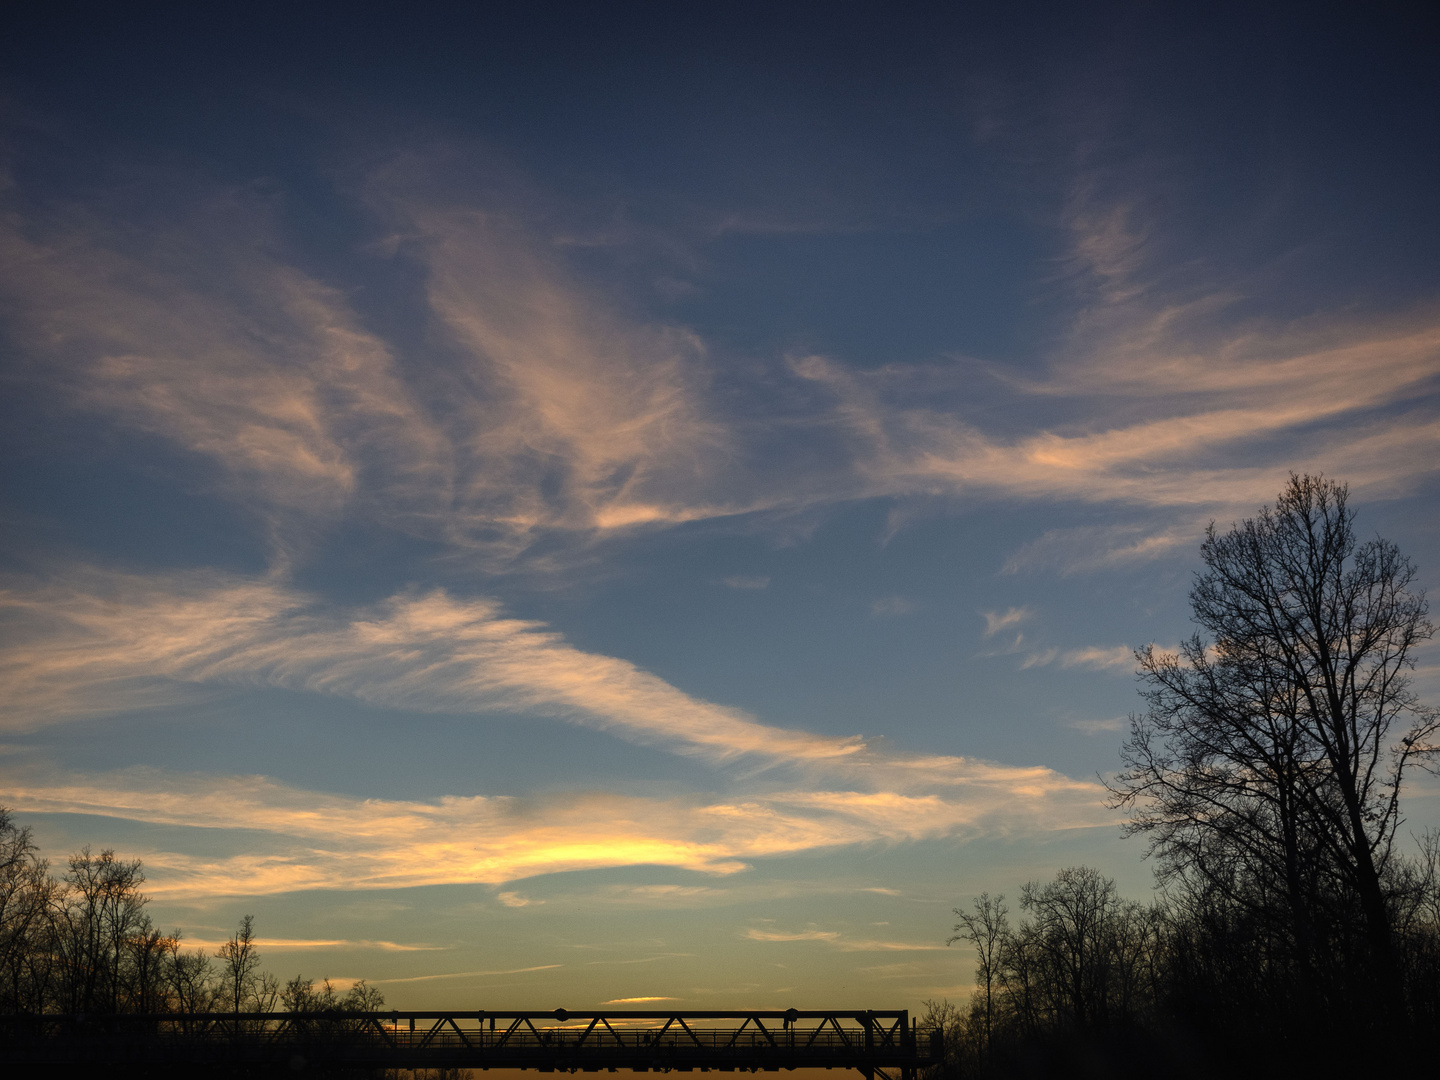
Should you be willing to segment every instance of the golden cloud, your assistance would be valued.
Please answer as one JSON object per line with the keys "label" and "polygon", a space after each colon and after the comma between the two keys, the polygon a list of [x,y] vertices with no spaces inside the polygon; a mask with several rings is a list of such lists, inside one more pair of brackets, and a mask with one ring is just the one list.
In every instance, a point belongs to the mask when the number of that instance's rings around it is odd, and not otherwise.
{"label": "golden cloud", "polygon": [[257,777],[175,776],[147,769],[100,779],[12,777],[3,783],[4,800],[18,813],[76,813],[198,829],[242,829],[263,835],[243,854],[226,857],[160,850],[143,852],[151,894],[169,898],[276,893],[312,889],[378,889],[454,883],[498,884],[543,874],[649,864],[726,876],[745,870],[751,861],[855,844],[899,842],[999,828],[1048,829],[1100,823],[1099,790],[1091,784],[1083,799],[1067,787],[965,792],[948,799],[851,792],[782,792],[737,800],[651,799],[605,793],[560,795],[538,799],[447,797],[434,802],[350,798],[300,790]]}

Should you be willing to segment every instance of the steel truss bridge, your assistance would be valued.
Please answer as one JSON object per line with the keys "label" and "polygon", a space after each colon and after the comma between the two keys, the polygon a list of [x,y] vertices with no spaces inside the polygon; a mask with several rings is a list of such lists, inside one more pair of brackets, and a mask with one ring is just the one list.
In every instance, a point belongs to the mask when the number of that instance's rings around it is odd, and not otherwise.
{"label": "steel truss bridge", "polygon": [[383,1069],[533,1069],[541,1071],[772,1071],[801,1068],[854,1069],[870,1080],[916,1080],[917,1070],[939,1060],[942,1048],[935,1037],[918,1038],[906,1011],[629,1011],[575,1012],[557,1011],[224,1013],[136,1015],[49,1015],[0,1017],[0,1066],[93,1074],[238,1073]]}

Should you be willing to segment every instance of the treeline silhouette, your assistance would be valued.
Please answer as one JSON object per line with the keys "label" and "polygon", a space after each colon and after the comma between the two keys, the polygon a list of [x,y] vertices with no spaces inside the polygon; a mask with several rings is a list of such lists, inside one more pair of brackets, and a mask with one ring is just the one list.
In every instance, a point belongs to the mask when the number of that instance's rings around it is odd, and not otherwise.
{"label": "treeline silhouette", "polygon": [[1146,711],[1132,717],[1119,772],[1107,782],[1113,807],[1127,811],[1126,833],[1144,837],[1156,862],[1160,898],[1148,906],[1120,899],[1113,883],[1088,867],[1063,870],[1050,882],[1024,885],[1016,923],[1002,898],[979,897],[958,915],[955,933],[978,951],[977,992],[967,1010],[932,1004],[926,1023],[950,1035],[945,1074],[1007,1075],[1045,1062],[1075,1072],[1102,1060],[1109,1074],[1153,1071],[1162,1058],[1169,1072],[1208,1075],[1305,1069],[1312,1075],[1372,1074],[1434,1057],[1440,994],[1440,840],[1428,833],[1409,857],[1396,849],[1405,780],[1413,766],[1436,770],[1440,711],[1421,703],[1411,685],[1415,648],[1435,634],[1413,564],[1387,539],[1357,540],[1346,487],[1321,477],[1293,475],[1275,503],[1223,533],[1210,524],[1189,601],[1198,631],[1172,652],[1146,646],[1135,653]]}
{"label": "treeline silhouette", "polygon": [[384,1003],[383,993],[361,981],[341,993],[327,979],[318,984],[300,975],[283,984],[261,967],[252,916],[245,915],[236,931],[211,956],[202,949],[184,949],[180,929],[162,932],[147,913],[148,898],[140,891],[145,879],[141,861],[118,859],[110,849],[95,854],[87,847],[69,857],[63,871],[55,875],[34,842],[30,828],[17,825],[8,810],[0,807],[0,1014],[129,1014],[354,1010],[377,1011]]}
{"label": "treeline silhouette", "polygon": [[1172,1075],[1205,1077],[1303,1070],[1314,1076],[1358,1074],[1433,1058],[1440,1027],[1440,837],[1427,834],[1417,857],[1391,859],[1384,884],[1401,972],[1397,994],[1377,988],[1363,919],[1354,900],[1331,893],[1314,913],[1311,941],[1298,941],[1285,904],[1263,881],[1235,882],[1243,897],[1191,882],[1174,883],[1149,905],[1119,897],[1115,883],[1089,867],[1064,868],[1051,881],[1025,883],[1015,912],[1002,896],[983,894],[957,913],[954,941],[966,941],[976,950],[975,990],[967,1006],[929,1000],[917,1027],[944,1033],[945,1058],[929,1079],[1042,1075],[1153,1075],[1158,1068]]}

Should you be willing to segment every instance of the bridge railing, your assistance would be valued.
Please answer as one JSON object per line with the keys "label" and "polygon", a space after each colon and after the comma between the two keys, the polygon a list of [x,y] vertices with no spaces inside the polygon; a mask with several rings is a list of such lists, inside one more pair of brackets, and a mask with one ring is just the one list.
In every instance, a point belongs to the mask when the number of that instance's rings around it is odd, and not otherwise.
{"label": "bridge railing", "polygon": [[369,1065],[391,1067],[498,1067],[576,1070],[624,1068],[638,1070],[767,1070],[802,1067],[855,1068],[866,1074],[908,1077],[937,1058],[940,1049],[928,1039],[918,1044],[907,1011],[578,1011],[515,1011],[228,1013],[89,1016],[13,1016],[0,1018],[0,1062],[69,1064],[123,1060],[141,1064],[203,1064],[208,1062]]}

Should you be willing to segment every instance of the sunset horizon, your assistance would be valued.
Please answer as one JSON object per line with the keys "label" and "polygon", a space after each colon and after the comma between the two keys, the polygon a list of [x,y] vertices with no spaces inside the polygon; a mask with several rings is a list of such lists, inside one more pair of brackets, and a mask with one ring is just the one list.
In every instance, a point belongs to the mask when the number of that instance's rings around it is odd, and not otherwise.
{"label": "sunset horizon", "polygon": [[[1183,754],[1146,770],[1136,731],[1182,746],[1183,681],[1234,644],[1202,602],[1218,541],[1290,499],[1344,492],[1359,556],[1393,543],[1395,594],[1421,604],[1395,667],[1408,695],[1382,705],[1374,760],[1409,767],[1372,853],[1326,835],[1285,848],[1295,909],[1302,854],[1363,913],[1374,960],[1385,860],[1420,866],[1440,810],[1429,744],[1398,742],[1440,704],[1440,665],[1422,605],[1440,582],[1440,165],[1432,33],[1399,9],[1118,5],[426,5],[40,5],[15,16],[0,80],[0,325],[3,329],[0,802],[59,881],[81,849],[139,863],[152,926],[214,959],[251,915],[260,970],[343,996],[364,983],[391,1010],[900,1010],[969,1009],[977,997],[976,898],[1006,896],[1011,927],[1040,917],[1042,889],[1079,867],[1147,911],[1214,854],[1153,806]],[[1350,797],[1356,823],[1391,791],[1353,792],[1302,787],[1319,820]]]}

